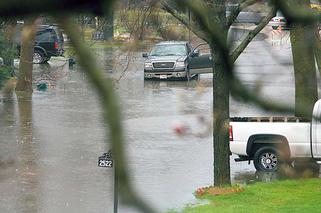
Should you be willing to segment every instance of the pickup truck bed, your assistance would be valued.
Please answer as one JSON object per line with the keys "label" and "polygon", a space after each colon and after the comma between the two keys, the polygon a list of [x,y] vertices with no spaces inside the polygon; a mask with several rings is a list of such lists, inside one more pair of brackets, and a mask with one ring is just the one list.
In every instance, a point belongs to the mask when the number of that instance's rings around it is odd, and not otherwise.
{"label": "pickup truck bed", "polygon": [[[273,117],[269,117],[264,118],[260,117],[258,118],[250,117],[252,118],[247,118],[248,122],[244,126],[244,121],[240,122],[240,121],[230,123],[233,127],[233,141],[231,141],[230,145],[232,152],[245,156],[249,154],[250,150],[249,151],[248,143],[251,136],[253,138],[257,135],[262,135],[261,139],[256,140],[260,140],[266,135],[278,135],[286,137],[288,143],[291,143],[289,147],[289,151],[290,157],[305,157],[310,156],[310,147],[306,145],[310,138],[310,124],[305,119],[295,118],[296,117],[288,118],[284,118],[285,122],[281,122],[279,117],[277,122],[272,122]],[[296,132],[300,129],[300,134],[289,134],[292,132]],[[241,118],[244,120],[246,118]],[[263,141],[266,143],[268,141]]]}
{"label": "pickup truck bed", "polygon": [[298,122],[296,123],[303,122],[308,122],[310,121],[306,119],[301,117],[289,117],[271,116],[269,117],[232,117],[231,116],[230,121],[235,122]]}
{"label": "pickup truck bed", "polygon": [[[321,124],[319,120],[313,120],[312,122],[304,118],[298,117],[234,117],[230,118],[230,151],[240,157],[235,161],[249,160],[253,160],[256,170],[271,171],[277,170],[280,162],[290,162],[297,158],[312,158],[318,160],[321,156]],[[314,111],[314,116],[318,116],[321,112],[321,103],[320,101],[316,103]]]}

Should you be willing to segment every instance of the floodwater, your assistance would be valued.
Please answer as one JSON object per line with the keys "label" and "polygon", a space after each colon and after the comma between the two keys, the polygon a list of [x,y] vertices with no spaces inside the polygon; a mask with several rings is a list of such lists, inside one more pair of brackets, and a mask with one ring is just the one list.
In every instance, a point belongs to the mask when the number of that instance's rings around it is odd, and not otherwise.
{"label": "floodwater", "polygon": [[[15,95],[0,98],[0,212],[113,212],[113,170],[97,167],[97,158],[109,149],[106,129],[99,100],[93,88],[87,81],[86,76],[77,65],[73,68],[69,68],[67,63],[62,59],[51,60],[48,65],[34,65],[34,84],[45,83],[49,86],[46,91],[34,91],[32,97],[22,97]],[[130,178],[138,193],[159,211],[182,208],[186,204],[196,202],[193,193],[196,188],[212,184],[213,178],[212,133],[207,131],[212,112],[212,75],[202,75],[200,79],[188,82],[156,81],[143,81],[143,62],[141,53],[117,55],[117,51],[100,49],[96,54],[105,75],[113,78],[121,101],[123,123],[126,134],[126,149],[130,171]],[[293,74],[291,68],[291,59],[288,48],[278,51],[271,49],[270,44],[262,39],[254,42],[238,61],[237,74],[250,89],[255,89],[262,95],[291,104],[294,102]],[[255,179],[255,168],[246,162],[234,163],[234,154],[231,158],[231,174],[233,182],[241,182],[245,179]],[[254,106],[237,102],[231,99],[231,116],[264,115],[273,113],[265,112]],[[190,134],[183,136],[176,135],[172,129],[176,122],[189,126]],[[119,212],[133,212],[133,210],[120,204]],[[206,122],[199,122],[201,116]],[[264,66],[258,65],[264,61]],[[127,67],[126,60],[130,60]]]}

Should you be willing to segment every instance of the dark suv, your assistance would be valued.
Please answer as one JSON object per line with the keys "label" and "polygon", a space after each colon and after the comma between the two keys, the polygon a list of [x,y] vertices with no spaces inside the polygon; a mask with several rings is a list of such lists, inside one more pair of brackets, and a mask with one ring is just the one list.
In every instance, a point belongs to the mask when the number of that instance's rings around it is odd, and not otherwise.
{"label": "dark suv", "polygon": [[[55,26],[45,25],[41,25],[39,26],[38,26],[35,39],[35,43],[33,59],[33,63],[39,64],[47,62],[53,56],[63,56],[64,50],[63,48],[64,42],[63,36],[60,30]],[[22,34],[18,35],[18,46],[17,46],[19,54],[20,56],[21,40],[21,35]]]}

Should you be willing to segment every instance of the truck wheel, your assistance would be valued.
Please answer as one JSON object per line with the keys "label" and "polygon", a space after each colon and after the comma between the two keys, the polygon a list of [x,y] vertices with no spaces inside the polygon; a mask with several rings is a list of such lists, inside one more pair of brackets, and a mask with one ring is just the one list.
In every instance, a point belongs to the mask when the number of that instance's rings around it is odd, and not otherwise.
{"label": "truck wheel", "polygon": [[280,163],[280,154],[278,150],[276,148],[272,147],[263,147],[259,149],[258,149],[254,155],[254,165],[257,171],[263,171],[270,172],[278,170]]}
{"label": "truck wheel", "polygon": [[46,59],[44,54],[43,52],[39,50],[35,50],[33,56],[33,63],[35,64],[39,64],[44,63]]}

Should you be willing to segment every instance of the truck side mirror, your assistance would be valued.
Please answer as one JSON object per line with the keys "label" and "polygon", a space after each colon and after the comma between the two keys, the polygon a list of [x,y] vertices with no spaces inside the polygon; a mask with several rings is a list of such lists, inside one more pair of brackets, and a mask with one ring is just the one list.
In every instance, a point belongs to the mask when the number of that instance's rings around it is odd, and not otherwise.
{"label": "truck side mirror", "polygon": [[148,53],[142,53],[142,57],[147,58],[148,57]]}
{"label": "truck side mirror", "polygon": [[191,57],[199,57],[199,51],[200,50],[196,49],[192,52]]}

